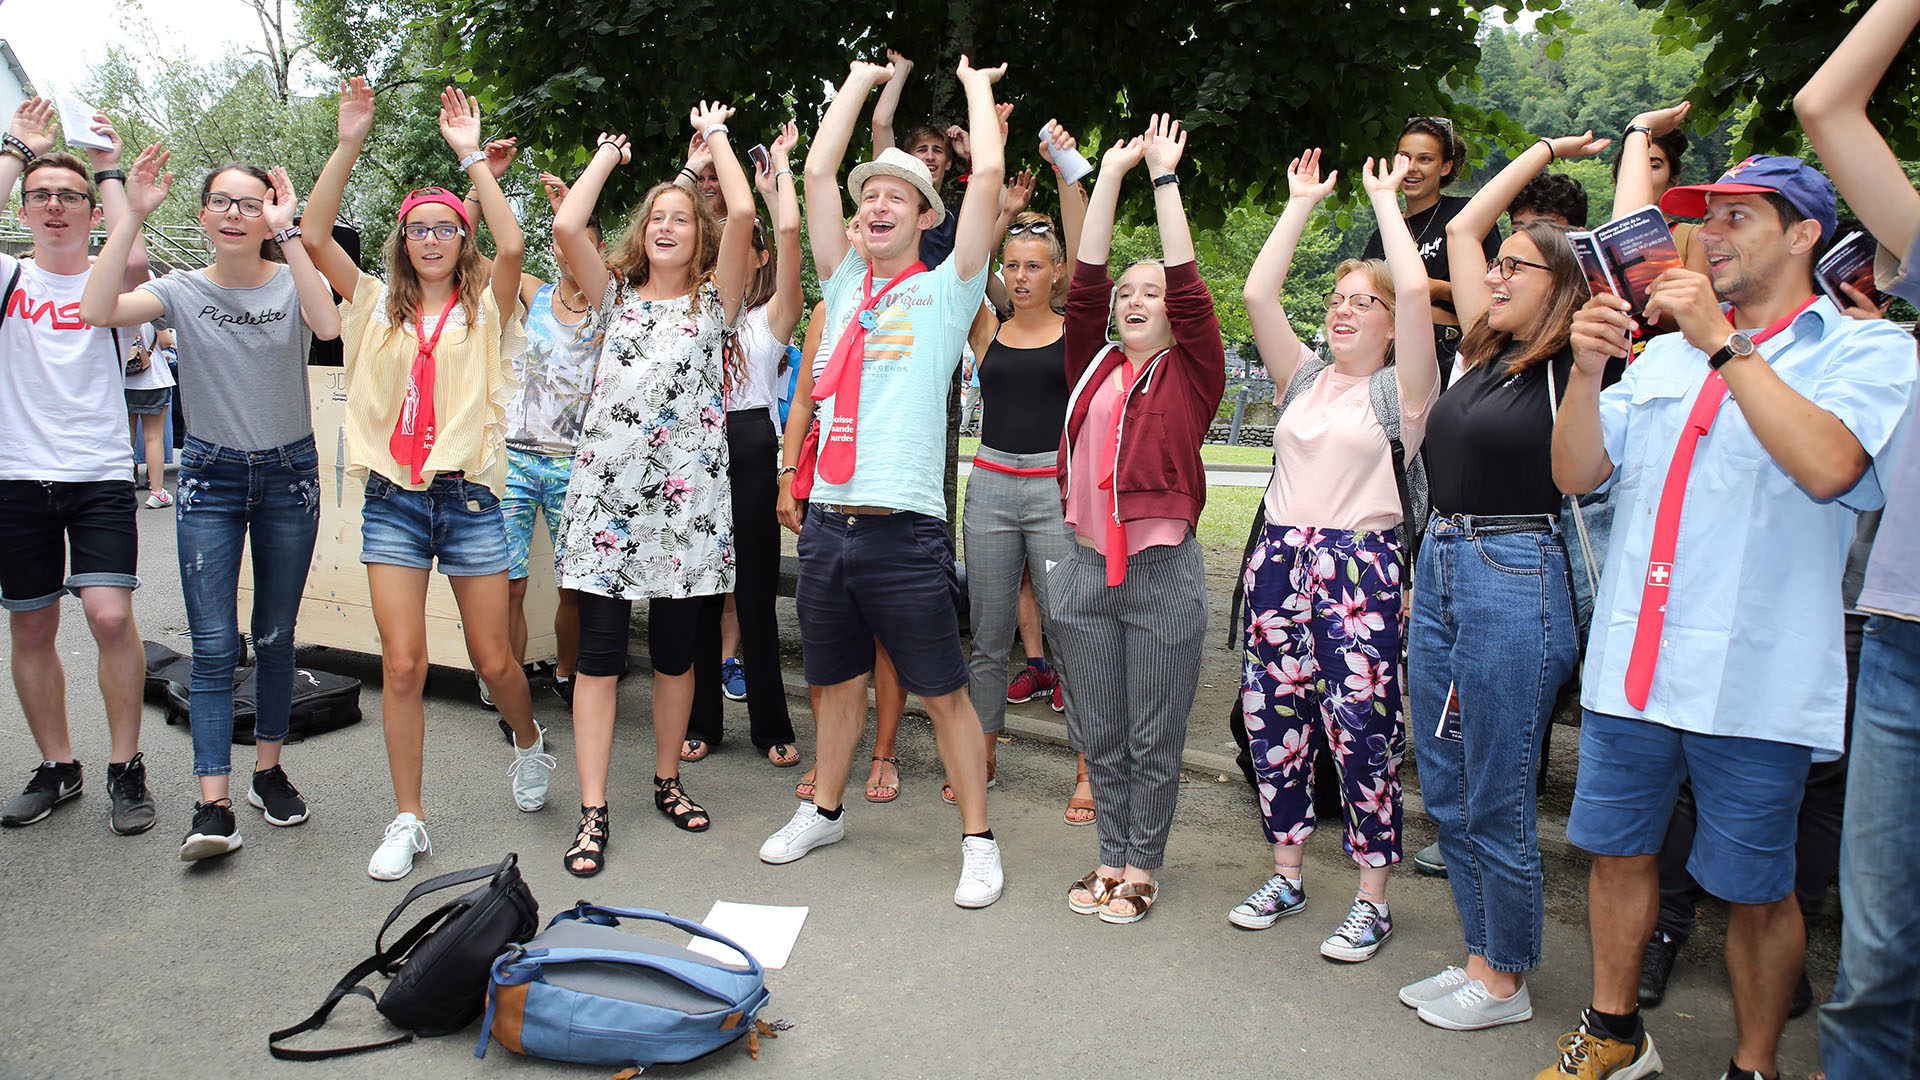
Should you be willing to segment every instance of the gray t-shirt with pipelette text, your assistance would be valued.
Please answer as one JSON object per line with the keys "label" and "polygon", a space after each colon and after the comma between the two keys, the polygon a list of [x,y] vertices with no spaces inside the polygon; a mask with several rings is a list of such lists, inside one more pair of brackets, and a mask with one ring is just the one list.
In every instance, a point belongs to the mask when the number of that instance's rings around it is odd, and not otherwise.
{"label": "gray t-shirt with pipelette text", "polygon": [[211,282],[205,269],[176,271],[138,286],[158,296],[166,309],[157,324],[176,333],[179,392],[189,434],[207,442],[236,450],[264,450],[287,445],[313,433],[305,362],[313,336],[302,315],[291,269],[282,264],[265,284],[252,288],[228,289]]}

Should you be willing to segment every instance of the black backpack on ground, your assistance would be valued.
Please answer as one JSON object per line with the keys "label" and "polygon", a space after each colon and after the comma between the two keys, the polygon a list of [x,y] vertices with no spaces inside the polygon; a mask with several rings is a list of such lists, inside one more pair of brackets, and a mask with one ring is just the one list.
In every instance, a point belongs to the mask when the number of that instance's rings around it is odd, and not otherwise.
{"label": "black backpack on ground", "polygon": [[[376,952],[349,971],[329,993],[318,1010],[304,1021],[269,1035],[269,1049],[274,1058],[310,1062],[458,1032],[483,1015],[494,960],[511,946],[527,942],[539,931],[538,904],[517,868],[517,854],[509,854],[500,864],[443,875],[417,885],[389,915],[376,936]],[[277,1044],[295,1035],[319,1029],[344,996],[366,996],[383,1016],[406,1033],[382,1042],[320,1050],[290,1049]],[[479,880],[487,884],[441,906],[404,933],[390,948],[382,945],[383,936],[411,903],[430,893]],[[391,977],[380,997],[359,983],[376,971]]]}
{"label": "black backpack on ground", "polygon": [[[299,742],[308,737],[349,726],[363,719],[359,704],[361,681],[349,676],[295,667],[288,743]],[[190,720],[190,692],[191,660],[164,645],[149,641],[144,643],[146,652],[146,699],[166,707],[166,722],[171,725],[187,725]],[[234,743],[253,745],[257,698],[254,667],[236,667],[234,698]]]}

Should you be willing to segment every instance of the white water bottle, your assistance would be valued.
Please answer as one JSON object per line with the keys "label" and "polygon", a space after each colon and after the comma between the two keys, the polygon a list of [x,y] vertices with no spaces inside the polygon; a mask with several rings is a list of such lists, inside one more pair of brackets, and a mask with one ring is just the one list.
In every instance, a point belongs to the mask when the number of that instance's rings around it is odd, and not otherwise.
{"label": "white water bottle", "polygon": [[[1093,172],[1093,167],[1076,148],[1060,149],[1051,149],[1054,166],[1059,171],[1061,184],[1069,184],[1077,182]],[[1050,122],[1042,126],[1039,136],[1040,140],[1051,142],[1054,125]]]}

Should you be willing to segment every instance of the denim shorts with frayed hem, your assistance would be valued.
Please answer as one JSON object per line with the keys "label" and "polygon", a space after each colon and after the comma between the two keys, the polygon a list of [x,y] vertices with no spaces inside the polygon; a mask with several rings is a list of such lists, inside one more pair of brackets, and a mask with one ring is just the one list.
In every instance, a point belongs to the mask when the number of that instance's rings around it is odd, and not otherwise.
{"label": "denim shorts with frayed hem", "polygon": [[488,487],[460,476],[438,475],[425,492],[402,488],[380,474],[369,472],[366,478],[360,562],[432,569],[437,558],[439,571],[446,576],[475,577],[506,572],[510,561],[500,500]]}

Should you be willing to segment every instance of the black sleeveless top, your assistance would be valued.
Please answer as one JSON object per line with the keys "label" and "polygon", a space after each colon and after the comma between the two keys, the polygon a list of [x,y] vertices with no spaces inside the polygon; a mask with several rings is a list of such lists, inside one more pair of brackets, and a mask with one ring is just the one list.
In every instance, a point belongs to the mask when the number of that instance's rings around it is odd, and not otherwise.
{"label": "black sleeveless top", "polygon": [[993,339],[977,368],[982,398],[982,445],[1004,453],[1019,455],[1054,453],[1058,450],[1071,389],[1065,377],[1065,336],[1039,348],[1014,348]]}

